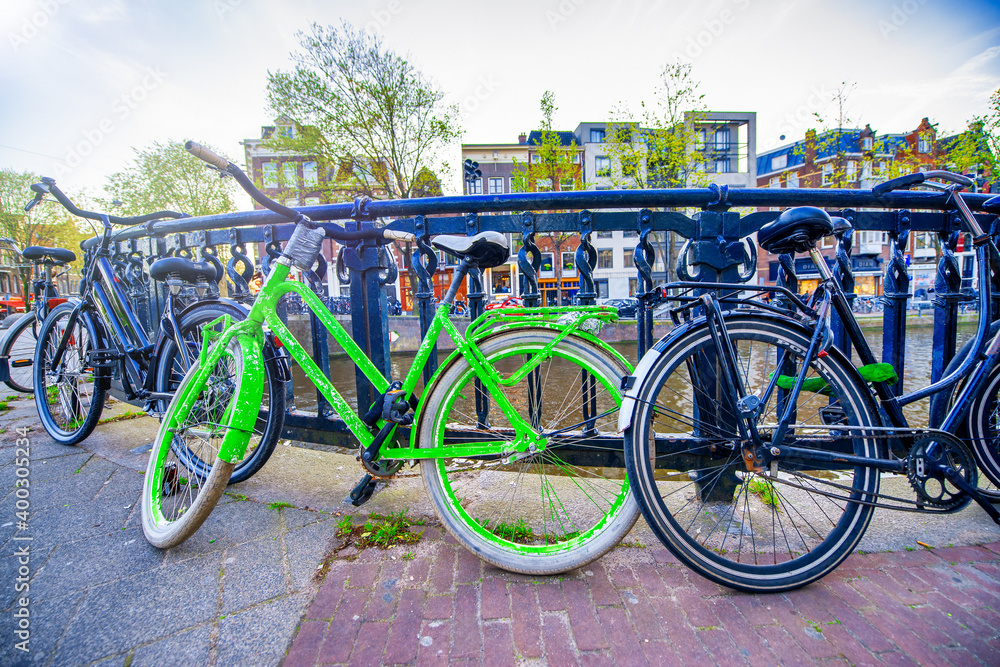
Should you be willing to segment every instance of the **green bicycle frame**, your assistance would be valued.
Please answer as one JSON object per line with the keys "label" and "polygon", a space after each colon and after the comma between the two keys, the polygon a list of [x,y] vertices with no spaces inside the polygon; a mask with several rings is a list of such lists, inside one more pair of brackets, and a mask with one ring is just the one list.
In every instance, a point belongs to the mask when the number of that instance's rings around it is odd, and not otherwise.
{"label": "green bicycle frame", "polygon": [[[463,335],[449,319],[450,304],[441,303],[401,385],[407,400],[412,396],[440,333],[445,332],[457,346],[454,355],[465,356],[484,389],[495,401],[516,432],[514,441],[483,441],[452,447],[416,447],[416,429],[411,429],[409,447],[392,447],[395,427],[380,451],[380,459],[426,459],[475,456],[507,452],[544,451],[547,441],[510,404],[500,387],[515,385],[550,356],[557,343],[572,334],[597,344],[623,362],[622,356],[586,330],[584,323],[590,321],[608,322],[618,318],[614,309],[600,307],[503,309],[507,312],[488,312],[469,325],[468,335]],[[276,313],[279,298],[290,292],[297,293],[379,393],[385,392],[390,384],[319,298],[307,285],[296,281],[286,281],[290,267],[277,261],[262,287],[245,321],[234,324],[218,335],[206,360],[213,367],[234,336],[249,335],[259,340],[262,325],[266,323],[308,378],[320,391],[364,449],[374,441],[375,435],[341,395]],[[560,331],[559,335],[540,352],[532,354],[522,367],[508,377],[502,377],[481,352],[475,341],[491,334],[522,327],[546,328]],[[240,439],[231,443],[227,438],[219,457],[229,461],[242,459],[247,441],[242,441],[243,452],[238,450]],[[263,365],[250,362],[246,371],[263,374]],[[441,366],[426,386],[431,387],[447,363]],[[208,375],[204,365],[200,372]]]}

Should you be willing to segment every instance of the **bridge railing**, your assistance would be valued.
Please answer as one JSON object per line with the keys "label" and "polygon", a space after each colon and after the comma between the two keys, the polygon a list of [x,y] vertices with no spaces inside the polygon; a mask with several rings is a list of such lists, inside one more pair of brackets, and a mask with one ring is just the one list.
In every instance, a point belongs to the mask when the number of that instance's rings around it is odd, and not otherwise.
{"label": "bridge railing", "polygon": [[[637,232],[633,257],[640,295],[654,287],[655,233],[674,232],[684,240],[677,261],[677,278],[710,282],[756,282],[759,252],[752,239],[755,232],[778,215],[777,210],[753,210],[801,205],[819,206],[852,222],[854,230],[837,243],[835,268],[848,294],[855,286],[851,256],[857,232],[872,231],[887,233],[890,250],[883,272],[883,360],[893,364],[901,378],[905,364],[906,312],[911,290],[907,255],[911,233],[936,233],[940,247],[935,281],[933,378],[937,378],[955,352],[959,305],[966,297],[956,253],[962,222],[941,192],[898,191],[879,197],[866,190],[810,189],[732,189],[716,186],[690,189],[554,192],[374,201],[362,197],[352,203],[302,207],[302,211],[318,223],[352,229],[381,224],[415,233],[421,240],[411,259],[417,283],[415,298],[423,335],[433,316],[433,276],[438,260],[426,240],[438,234],[474,234],[489,230],[513,235],[521,245],[516,260],[525,305],[539,305],[540,237],[549,234],[579,234],[576,256],[580,304],[593,304],[598,297],[594,279],[597,257],[594,240],[599,232],[622,231]],[[255,269],[246,249],[252,244],[264,244],[264,273],[292,233],[293,226],[272,212],[262,210],[206,217],[159,221],[117,232],[113,259],[121,280],[130,287],[139,315],[153,332],[165,299],[161,291],[152,288],[145,270],[152,259],[173,255],[217,259],[217,248],[228,246],[227,275],[234,298],[250,298],[248,284]],[[365,244],[341,249],[337,269],[350,288],[352,333],[378,369],[390,377],[390,349],[386,285],[396,281],[395,268],[377,248]],[[319,445],[351,444],[344,425],[317,391],[315,413],[292,409],[286,416],[286,437]],[[641,356],[652,344],[653,315],[648,304],[641,300],[636,320],[637,353]],[[313,357],[329,375],[329,352],[324,328],[314,315],[311,319]],[[472,318],[482,314],[486,295],[480,274],[469,276],[468,299]],[[795,257],[784,254],[778,258],[777,283],[798,291]],[[357,372],[357,405],[368,406],[375,396],[366,378]],[[991,195],[964,194],[965,201],[977,212]],[[994,215],[977,213],[983,228],[999,234]],[[303,277],[318,289],[325,263]],[[1000,315],[1000,286],[994,286],[993,319]],[[436,368],[437,358],[432,354],[424,377]],[[94,239],[83,243],[84,250],[95,248]]]}

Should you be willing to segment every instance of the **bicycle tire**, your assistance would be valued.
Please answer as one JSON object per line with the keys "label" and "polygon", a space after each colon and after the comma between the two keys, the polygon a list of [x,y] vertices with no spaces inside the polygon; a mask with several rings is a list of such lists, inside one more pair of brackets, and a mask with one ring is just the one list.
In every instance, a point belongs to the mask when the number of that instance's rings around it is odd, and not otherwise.
{"label": "bicycle tire", "polygon": [[34,354],[37,340],[37,320],[34,312],[29,312],[14,325],[4,338],[4,344],[0,352],[0,357],[8,356],[8,379],[4,383],[13,390],[24,393],[30,393],[34,390],[33,375]]}
{"label": "bicycle tire", "polygon": [[[236,464],[217,457],[223,437],[250,437],[237,426],[243,412],[229,409],[232,404],[245,404],[247,396],[256,390],[250,373],[244,373],[244,358],[250,354],[260,354],[254,343],[240,338],[234,338],[213,371],[198,386],[195,382],[200,366],[195,362],[179,386],[164,415],[153,444],[143,484],[141,518],[144,535],[149,543],[161,549],[168,549],[183,542],[198,530],[213,510],[226,487]],[[181,457],[176,456],[178,451],[195,451],[200,461],[214,460],[206,476],[198,468],[188,468]],[[262,391],[262,379],[256,386]],[[188,399],[193,392],[196,398]]]}
{"label": "bicycle tire", "polygon": [[[719,380],[710,328],[703,322],[660,341],[649,354],[658,355],[643,374],[631,425],[626,431],[626,460],[640,509],[654,533],[679,560],[715,583],[747,592],[779,592],[801,587],[831,572],[852,552],[867,528],[874,508],[856,500],[875,500],[880,480],[878,470],[865,466],[807,469],[812,463],[777,458],[777,469],[764,476],[746,470],[733,418],[734,404]],[[825,379],[834,396],[801,391],[797,404],[795,424],[817,425],[817,432],[798,427],[790,436],[796,447],[808,447],[808,433],[832,435],[836,425],[870,426],[878,424],[871,392],[836,348],[811,363],[809,376]],[[784,319],[740,315],[728,318],[726,323],[748,395],[760,396],[777,363],[777,349],[793,355],[796,373],[812,332]],[[777,390],[755,411],[761,435],[777,422]],[[876,457],[877,445],[873,438],[843,439],[854,454]],[[839,496],[830,499],[823,492]]]}
{"label": "bicycle tire", "polygon": [[63,355],[58,369],[53,370],[49,361],[59,343],[67,321],[74,307],[72,304],[63,304],[52,310],[39,329],[33,364],[33,388],[36,407],[43,426],[50,437],[60,444],[75,445],[90,435],[100,419],[104,406],[106,387],[97,377],[96,369],[87,365],[88,352],[99,347],[99,338],[95,328],[87,313],[81,311],[74,326],[74,331]]}
{"label": "bicycle tire", "polygon": [[[265,362],[265,401],[261,407],[267,410],[267,420],[258,418],[245,456],[235,467],[229,479],[230,484],[240,483],[250,478],[263,467],[272,454],[281,435],[286,402],[284,382],[279,381],[278,360],[270,359]],[[185,311],[178,322],[183,338],[189,342],[189,351],[196,357],[200,350],[202,326],[228,313],[236,322],[246,318],[246,310],[223,303],[209,303]],[[160,352],[157,362],[155,382],[156,392],[174,393],[187,371],[179,358],[176,342],[169,337]],[[185,466],[196,469],[200,475],[207,476],[213,463],[200,460],[193,452],[178,451],[177,455],[184,460]],[[165,411],[166,406],[161,404],[161,411]]]}
{"label": "bicycle tire", "polygon": [[[574,452],[568,447],[584,433],[576,427],[563,435],[553,435],[545,450],[512,463],[478,458],[424,459],[421,466],[425,485],[439,518],[456,540],[482,559],[508,571],[532,575],[556,574],[587,564],[609,551],[627,534],[638,518],[638,509],[624,473],[623,450],[594,451],[592,460],[586,460],[585,442]],[[573,403],[574,392],[582,405],[583,372],[592,374],[598,420],[593,422],[595,431],[620,447],[617,419],[621,401],[620,381],[630,371],[616,358],[584,339],[570,335],[555,346],[551,358],[542,362],[536,380],[542,396],[540,415],[535,421],[544,433],[582,423],[582,406]],[[456,356],[425,395],[417,426],[419,447],[433,447],[486,438],[510,439],[513,433],[504,415],[491,399],[487,428],[478,428],[475,395],[489,399],[489,394],[475,385],[476,375],[465,357]],[[541,329],[521,329],[496,334],[478,343],[482,352],[504,377],[523,365],[527,354],[538,352],[553,341],[559,332]],[[503,386],[503,393],[519,411],[528,409],[528,378],[514,386]]]}

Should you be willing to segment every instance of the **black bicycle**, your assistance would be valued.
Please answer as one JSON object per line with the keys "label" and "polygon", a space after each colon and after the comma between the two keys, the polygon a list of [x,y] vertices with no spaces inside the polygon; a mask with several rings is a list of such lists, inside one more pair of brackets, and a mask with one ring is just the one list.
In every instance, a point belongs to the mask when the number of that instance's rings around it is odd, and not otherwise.
{"label": "black bicycle", "polygon": [[[30,246],[22,250],[10,239],[0,239],[22,258],[33,263],[32,306],[26,313],[6,319],[1,328],[4,332],[0,338],[0,380],[13,390],[26,393],[33,391],[33,361],[39,324],[44,320],[51,308],[65,302],[66,298],[60,298],[55,285],[55,278],[69,271],[69,263],[76,260],[76,254],[67,249]],[[61,273],[53,275],[53,270],[63,269]]]}
{"label": "black bicycle", "polygon": [[[846,232],[851,224],[812,206],[788,209],[758,232],[758,245],[776,254],[808,252],[822,280],[807,304],[785,288],[684,282],[669,284],[676,328],[644,355],[628,385],[619,425],[626,432],[626,470],[649,526],[681,562],[719,584],[751,592],[788,590],[813,582],[836,568],[860,542],[876,507],[923,513],[954,513],[974,500],[998,523],[1000,514],[990,501],[1000,501],[1000,337],[990,334],[989,317],[981,318],[975,339],[956,357],[942,379],[912,393],[895,396],[896,370],[874,358],[840,285],[815,245],[821,238]],[[897,178],[874,188],[875,195],[921,183],[945,192],[975,239],[980,313],[989,313],[991,282],[1000,272],[1000,253],[958,192],[972,181],[950,172],[934,171]],[[939,401],[929,429],[909,427],[901,407],[933,395]],[[831,314],[836,310],[861,363],[856,367],[833,343]],[[740,296],[744,293],[771,294],[771,303]],[[991,482],[980,486],[979,471]],[[925,182],[933,177],[951,185]],[[1000,203],[996,197],[983,208]]]}
{"label": "black bicycle", "polygon": [[[36,405],[44,428],[57,443],[75,445],[90,435],[100,419],[108,392],[153,414],[162,414],[185,373],[198,357],[206,330],[220,330],[225,315],[234,320],[246,319],[247,309],[233,301],[207,295],[209,283],[222,280],[222,264],[179,257],[164,257],[153,262],[148,269],[150,279],[167,283],[167,298],[156,335],[149,339],[116,275],[111,259],[114,226],[140,224],[158,219],[184,217],[168,210],[128,219],[81,210],[60,191],[51,178],[31,186],[36,195],[29,207],[50,195],[76,216],[101,223],[100,242],[89,252],[78,299],[55,307],[40,325],[33,363],[33,385]],[[255,425],[250,447],[230,481],[243,481],[260,469],[270,456],[280,435],[285,402],[284,382],[291,379],[287,363],[270,338],[265,341],[267,361],[264,402]],[[235,369],[222,364],[215,370],[212,399],[216,405],[224,405],[233,392]],[[195,461],[189,465],[210,467],[212,463]],[[192,453],[179,452],[178,456],[196,459]]]}

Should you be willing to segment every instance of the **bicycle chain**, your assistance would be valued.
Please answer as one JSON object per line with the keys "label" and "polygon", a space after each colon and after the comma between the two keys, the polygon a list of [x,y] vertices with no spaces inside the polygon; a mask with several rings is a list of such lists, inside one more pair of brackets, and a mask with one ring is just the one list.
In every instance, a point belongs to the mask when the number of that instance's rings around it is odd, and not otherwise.
{"label": "bicycle chain", "polygon": [[[976,487],[978,471],[973,453],[964,442],[952,434],[938,429],[924,428],[920,429],[891,427],[795,424],[788,427],[798,435],[803,431],[855,432],[862,437],[880,440],[905,439],[913,443],[910,447],[908,456],[904,459],[892,457],[892,448],[887,445],[886,450],[890,456],[886,461],[899,461],[902,467],[898,474],[905,474],[909,483],[917,495],[916,499],[901,498],[878,493],[875,500],[856,500],[860,504],[901,511],[928,513],[952,513],[964,507],[973,498],[959,491],[953,492],[943,487],[938,493],[932,495],[927,486],[932,477],[920,471],[919,456],[924,452],[923,445],[935,441],[942,444],[954,467],[962,472],[966,480],[971,486]],[[792,483],[785,479],[775,479],[774,481],[833,498],[845,499],[843,496]],[[810,482],[842,489],[846,492],[855,492],[852,488],[817,478],[809,478]],[[843,437],[815,435],[807,438],[812,442],[837,442]],[[906,506],[888,504],[883,501],[900,503]],[[954,466],[956,458],[961,464]]]}

